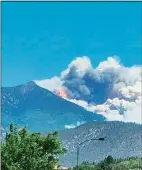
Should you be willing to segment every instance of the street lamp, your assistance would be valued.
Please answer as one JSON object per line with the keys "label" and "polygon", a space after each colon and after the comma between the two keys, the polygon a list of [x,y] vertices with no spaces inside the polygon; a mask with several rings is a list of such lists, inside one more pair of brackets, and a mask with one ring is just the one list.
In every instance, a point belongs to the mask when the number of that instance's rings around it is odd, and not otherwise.
{"label": "street lamp", "polygon": [[106,139],[102,138],[94,138],[92,139],[86,140],[80,143],[77,143],[77,170],[79,170],[78,162],[79,158],[79,146],[85,143],[86,142],[95,140],[104,141]]}

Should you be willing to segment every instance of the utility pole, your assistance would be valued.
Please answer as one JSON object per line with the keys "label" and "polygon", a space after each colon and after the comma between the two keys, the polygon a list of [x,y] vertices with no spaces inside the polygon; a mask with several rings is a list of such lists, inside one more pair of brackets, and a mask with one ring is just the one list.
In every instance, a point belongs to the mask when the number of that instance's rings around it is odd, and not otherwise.
{"label": "utility pole", "polygon": [[97,138],[94,139],[86,140],[80,143],[77,143],[77,170],[79,170],[79,146],[85,143],[86,142],[92,141],[95,140],[101,141],[106,140],[104,138],[100,138],[96,139]]}
{"label": "utility pole", "polygon": [[79,170],[79,144],[77,142],[77,170]]}

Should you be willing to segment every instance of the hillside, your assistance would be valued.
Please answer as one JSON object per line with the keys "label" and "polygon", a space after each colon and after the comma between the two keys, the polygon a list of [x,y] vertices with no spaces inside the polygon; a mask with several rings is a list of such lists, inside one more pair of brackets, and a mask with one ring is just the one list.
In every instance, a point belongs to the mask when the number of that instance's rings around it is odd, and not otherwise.
{"label": "hillside", "polygon": [[21,126],[23,125],[27,125],[30,131],[40,131],[55,130],[60,130],[65,128],[65,125],[72,124],[76,125],[78,121],[79,122],[89,122],[95,120],[99,121],[100,120],[104,120],[103,116],[87,111],[81,107],[75,104],[65,100],[62,98],[54,94],[48,90],[40,87],[36,85],[33,81],[32,81],[25,84],[14,87],[3,87],[2,90],[2,126],[5,130],[6,129],[11,121],[14,121],[14,123]]}
{"label": "hillside", "polygon": [[142,135],[141,130],[142,132],[142,126],[137,124],[132,123],[114,122],[92,122],[94,123],[90,123],[84,124],[74,129],[66,130],[60,132],[60,135],[64,145],[68,150],[68,153],[60,158],[61,162],[64,166],[72,166],[76,165],[76,152],[77,140],[79,143],[88,139],[104,137],[106,139],[103,141],[91,141],[84,143],[81,147],[80,145],[79,163],[82,163],[83,161],[94,162],[98,162],[102,160],[107,156],[110,155],[114,157],[115,158],[125,158],[135,156],[142,157]]}

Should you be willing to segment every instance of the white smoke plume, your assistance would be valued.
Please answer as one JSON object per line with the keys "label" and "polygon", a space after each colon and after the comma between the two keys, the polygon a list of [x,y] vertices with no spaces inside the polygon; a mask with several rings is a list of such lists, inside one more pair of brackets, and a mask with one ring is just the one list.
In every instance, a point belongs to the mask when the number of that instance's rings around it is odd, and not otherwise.
{"label": "white smoke plume", "polygon": [[141,78],[142,74],[142,67],[138,66],[126,67],[122,65],[116,56],[112,57],[108,57],[107,61],[100,62],[98,66],[94,69],[89,58],[85,56],[86,57],[79,57],[74,60],[68,65],[67,69],[62,72],[60,77],[54,77],[50,79],[42,81],[35,81],[38,85],[44,88],[51,90],[53,93],[56,89],[61,88],[67,92],[67,96],[66,100],[68,100],[83,107],[87,110],[101,114],[105,116],[107,120],[118,120],[128,122],[132,122],[141,123],[142,119],[141,118],[141,110],[142,82]]}
{"label": "white smoke plume", "polygon": [[66,130],[67,129],[71,129],[81,125],[85,123],[86,122],[79,122],[79,121],[75,124],[73,124],[65,125]]}
{"label": "white smoke plume", "polygon": [[62,84],[59,77],[56,76],[50,79],[47,79],[39,81],[40,80],[35,80],[34,82],[41,87],[51,91],[53,91],[58,88],[62,87]]}

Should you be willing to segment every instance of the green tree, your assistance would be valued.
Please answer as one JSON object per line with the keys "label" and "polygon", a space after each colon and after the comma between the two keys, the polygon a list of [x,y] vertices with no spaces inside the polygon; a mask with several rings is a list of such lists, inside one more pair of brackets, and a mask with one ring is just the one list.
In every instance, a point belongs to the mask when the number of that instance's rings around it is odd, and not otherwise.
{"label": "green tree", "polygon": [[114,162],[114,161],[113,157],[109,155],[109,156],[105,158],[104,163],[105,161],[105,164],[109,165]]}
{"label": "green tree", "polygon": [[56,132],[51,133],[46,136],[43,136],[39,133],[30,133],[27,129],[26,127],[19,130],[12,124],[10,124],[10,126],[9,130],[6,134],[5,140],[2,142],[1,153],[2,164],[1,165],[2,170],[51,170],[58,164],[59,160],[58,158],[60,154],[64,154],[66,151],[66,149],[62,147],[61,142],[60,142],[58,133]]}
{"label": "green tree", "polygon": [[98,170],[101,170],[99,169],[104,170],[111,170],[112,169],[111,164],[113,164],[114,160],[112,156],[109,156],[105,158],[103,162],[102,160],[98,165]]}

